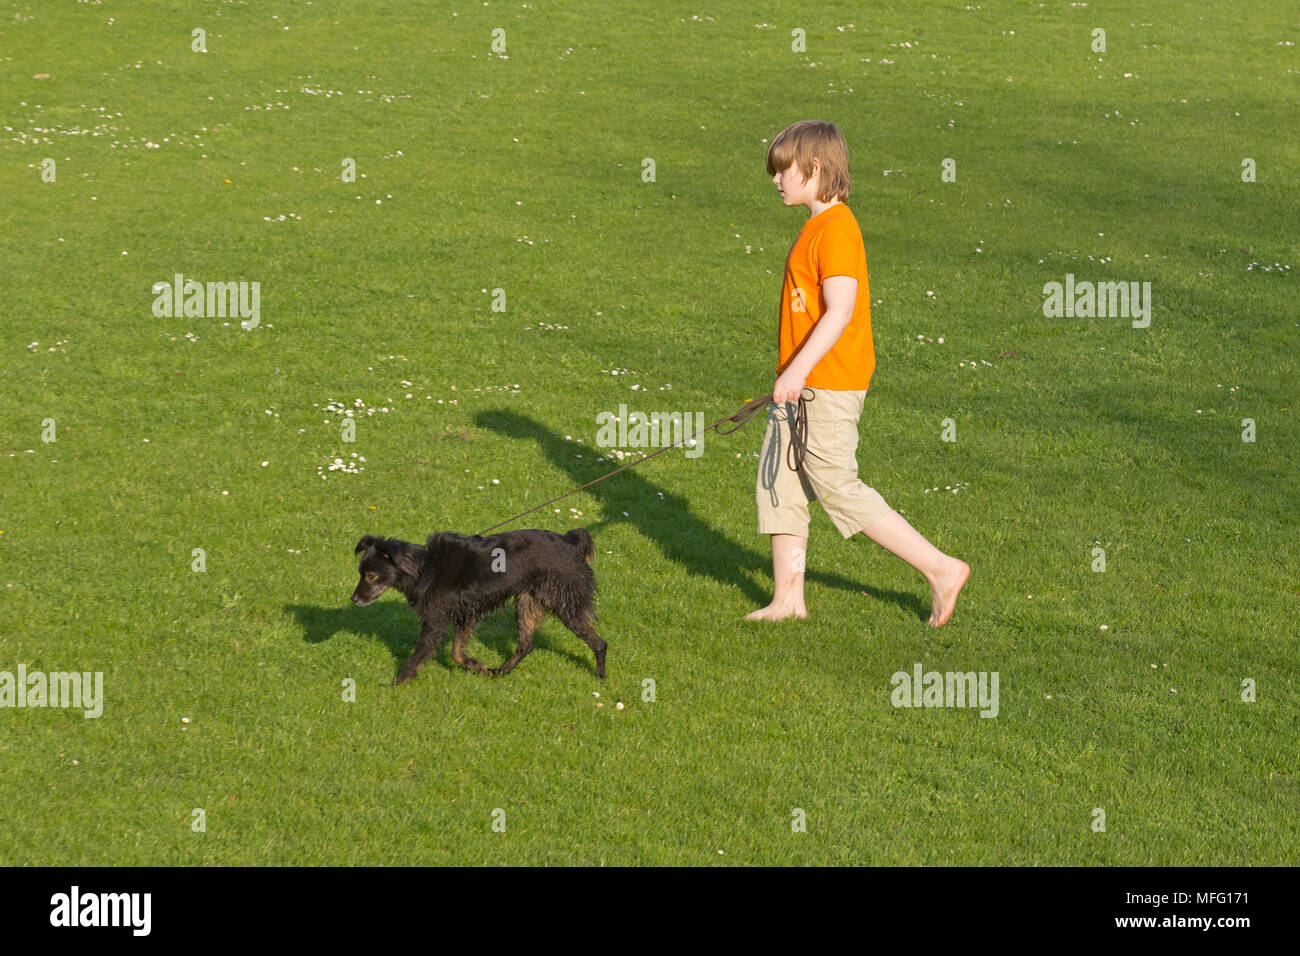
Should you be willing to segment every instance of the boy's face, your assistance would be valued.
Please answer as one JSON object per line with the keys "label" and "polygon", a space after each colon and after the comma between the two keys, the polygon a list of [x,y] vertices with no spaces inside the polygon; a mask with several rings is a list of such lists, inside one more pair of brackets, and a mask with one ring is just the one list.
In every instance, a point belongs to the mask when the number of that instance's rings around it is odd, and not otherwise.
{"label": "boy's face", "polygon": [[777,172],[772,178],[786,206],[808,205],[816,199],[818,189],[820,165],[814,158],[813,173],[806,183],[797,163],[793,161],[786,170]]}

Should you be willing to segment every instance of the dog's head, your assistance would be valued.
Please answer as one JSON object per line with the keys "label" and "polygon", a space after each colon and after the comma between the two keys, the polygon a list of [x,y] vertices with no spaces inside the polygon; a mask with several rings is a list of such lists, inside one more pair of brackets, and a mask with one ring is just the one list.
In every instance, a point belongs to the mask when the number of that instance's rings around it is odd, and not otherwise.
{"label": "dog's head", "polygon": [[360,606],[365,606],[372,603],[391,587],[395,587],[404,592],[414,584],[420,573],[425,549],[411,543],[395,539],[366,535],[356,544],[355,553],[361,555],[358,584],[351,598],[352,602]]}

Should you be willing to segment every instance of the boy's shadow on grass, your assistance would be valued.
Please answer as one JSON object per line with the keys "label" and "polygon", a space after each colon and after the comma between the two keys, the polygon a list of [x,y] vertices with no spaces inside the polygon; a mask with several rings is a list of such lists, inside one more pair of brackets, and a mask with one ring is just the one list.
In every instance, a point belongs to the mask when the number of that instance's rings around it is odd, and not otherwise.
{"label": "boy's shadow on grass", "polygon": [[[338,608],[301,605],[286,605],[285,610],[293,614],[304,631],[304,640],[311,644],[323,643],[338,633],[345,632],[377,640],[388,648],[395,662],[394,678],[410,656],[419,634],[420,622],[404,600],[387,596],[366,607],[353,606],[345,593]],[[512,654],[517,638],[517,630],[510,604],[480,622],[475,631],[475,638],[500,660],[483,661],[488,667],[496,666]],[[555,653],[568,658],[578,666],[595,673],[590,659],[551,645],[545,633],[547,622],[543,622],[534,637],[534,651]],[[439,649],[436,663],[450,670],[462,670],[450,659],[451,629]]]}
{"label": "boy's shadow on grass", "polygon": [[[630,523],[649,539],[655,541],[665,556],[691,574],[710,577],[724,585],[740,590],[757,609],[769,603],[772,594],[751,579],[750,572],[760,572],[770,581],[772,556],[740,546],[693,514],[686,498],[661,489],[631,468],[608,480],[585,489],[603,506],[601,524]],[[581,485],[611,470],[608,462],[592,462],[592,447],[558,437],[532,419],[506,409],[479,412],[474,419],[478,426],[512,438],[533,440],[554,465],[568,473],[575,485]],[[878,600],[889,601],[925,620],[932,609],[918,595],[872,587],[837,574],[809,571],[805,578],[818,584],[859,593],[864,592]]]}

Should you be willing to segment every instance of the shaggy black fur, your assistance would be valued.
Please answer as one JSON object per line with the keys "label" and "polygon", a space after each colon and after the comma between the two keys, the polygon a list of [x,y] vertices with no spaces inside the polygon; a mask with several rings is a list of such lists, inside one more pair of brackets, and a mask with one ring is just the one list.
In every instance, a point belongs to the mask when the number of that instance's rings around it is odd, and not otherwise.
{"label": "shaggy black fur", "polygon": [[[395,683],[408,682],[437,650],[450,623],[455,628],[452,656],[457,663],[479,673],[495,676],[508,673],[532,650],[534,630],[548,613],[554,613],[563,624],[590,646],[595,656],[597,677],[604,678],[606,643],[595,631],[593,603],[596,585],[590,564],[594,553],[590,534],[580,527],[563,535],[543,530],[521,530],[482,537],[440,533],[429,536],[424,547],[403,540],[366,535],[354,549],[361,556],[360,579],[351,599],[356,605],[369,605],[390,587],[399,590],[422,620],[421,632],[415,649]],[[477,621],[513,597],[519,638],[515,653],[498,668],[490,669],[464,653]]]}

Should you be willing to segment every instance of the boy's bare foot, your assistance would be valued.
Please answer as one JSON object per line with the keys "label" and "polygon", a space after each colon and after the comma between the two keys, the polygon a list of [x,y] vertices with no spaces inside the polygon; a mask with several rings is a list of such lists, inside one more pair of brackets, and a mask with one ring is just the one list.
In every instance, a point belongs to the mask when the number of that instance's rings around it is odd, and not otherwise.
{"label": "boy's bare foot", "polygon": [[776,603],[775,600],[772,604],[746,615],[746,620],[763,620],[776,621],[792,617],[801,618],[808,617],[806,607],[802,604]]}
{"label": "boy's bare foot", "polygon": [[952,558],[942,573],[931,582],[932,592],[932,614],[929,620],[930,627],[940,627],[946,625],[952,616],[958,595],[970,575],[970,567],[965,562]]}

